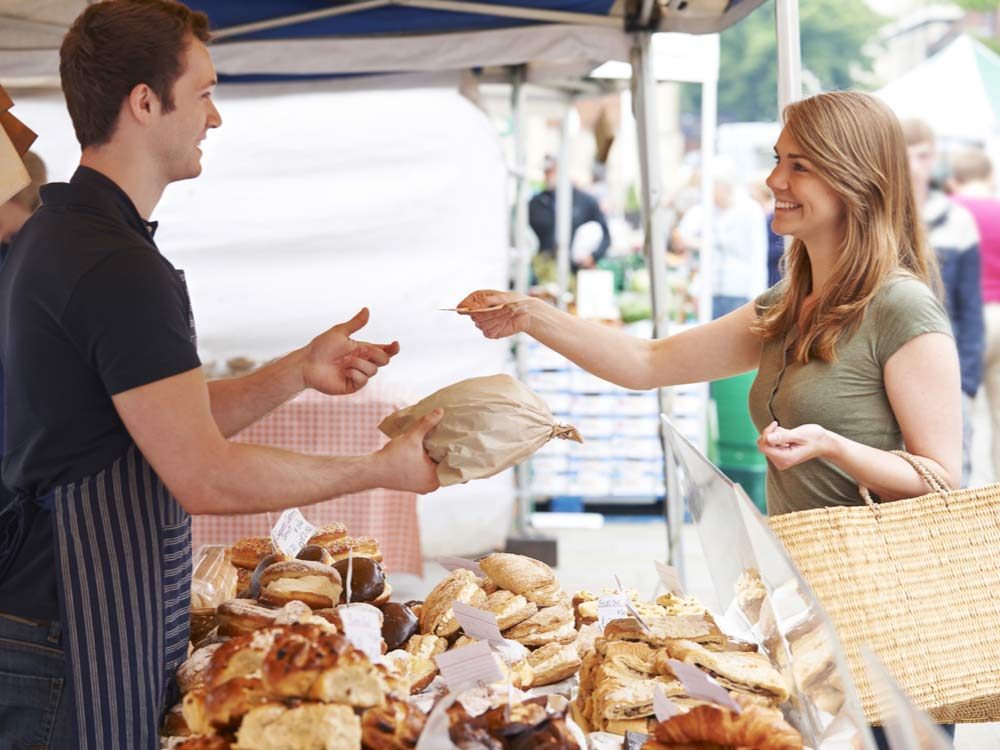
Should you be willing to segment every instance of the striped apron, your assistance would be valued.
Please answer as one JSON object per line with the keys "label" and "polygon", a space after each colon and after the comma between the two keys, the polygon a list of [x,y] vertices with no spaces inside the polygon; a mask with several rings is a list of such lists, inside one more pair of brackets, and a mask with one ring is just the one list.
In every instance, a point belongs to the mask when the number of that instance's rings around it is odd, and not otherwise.
{"label": "striped apron", "polygon": [[[67,676],[74,699],[76,732],[79,750],[159,750],[159,727],[164,713],[179,697],[173,677],[177,666],[186,658],[189,633],[191,566],[191,520],[134,444],[113,464],[94,475],[54,488],[42,497],[18,496],[0,515],[10,517],[0,528],[0,576],[10,563],[10,551],[17,549],[24,535],[24,503],[34,502],[51,513]],[[184,289],[193,343],[196,335],[182,271],[177,272]]]}

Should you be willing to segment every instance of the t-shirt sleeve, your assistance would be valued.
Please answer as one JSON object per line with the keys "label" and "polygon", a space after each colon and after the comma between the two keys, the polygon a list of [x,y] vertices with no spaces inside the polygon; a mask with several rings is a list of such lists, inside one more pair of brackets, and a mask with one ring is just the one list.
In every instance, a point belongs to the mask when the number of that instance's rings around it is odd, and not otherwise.
{"label": "t-shirt sleeve", "polygon": [[876,333],[875,352],[879,363],[883,367],[896,351],[910,340],[925,333],[936,332],[954,335],[948,316],[941,303],[924,283],[915,278],[904,278],[889,284],[876,301]]}
{"label": "t-shirt sleeve", "polygon": [[184,288],[173,270],[162,260],[142,247],[116,251],[87,272],[77,284],[63,314],[63,324],[81,353],[100,375],[110,396],[190,370],[201,365],[191,336],[187,298]]}
{"label": "t-shirt sleeve", "polygon": [[754,305],[756,313],[760,315],[766,310],[778,301],[785,290],[786,284],[785,280],[782,280],[777,283],[759,295],[754,300]]}

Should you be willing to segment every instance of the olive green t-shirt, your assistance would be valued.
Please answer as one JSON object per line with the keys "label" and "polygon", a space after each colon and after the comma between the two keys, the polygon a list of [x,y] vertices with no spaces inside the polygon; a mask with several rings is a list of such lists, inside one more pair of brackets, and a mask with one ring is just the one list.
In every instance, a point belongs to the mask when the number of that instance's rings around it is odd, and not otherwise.
{"label": "olive green t-shirt", "polygon": [[[900,272],[887,281],[870,304],[859,327],[836,345],[837,361],[829,363],[814,360],[805,365],[794,362],[794,351],[785,352],[795,335],[764,342],[758,372],[749,394],[750,415],[758,430],[762,430],[773,420],[788,429],[813,422],[846,438],[884,451],[903,448],[902,434],[888,399],[883,378],[885,363],[905,342],[927,332],[953,333],[945,309],[922,281]],[[767,504],[771,515],[835,505],[861,504],[856,480],[824,459],[813,459],[780,472],[769,462],[767,474]],[[781,282],[755,299],[758,311],[774,303],[785,290]]]}

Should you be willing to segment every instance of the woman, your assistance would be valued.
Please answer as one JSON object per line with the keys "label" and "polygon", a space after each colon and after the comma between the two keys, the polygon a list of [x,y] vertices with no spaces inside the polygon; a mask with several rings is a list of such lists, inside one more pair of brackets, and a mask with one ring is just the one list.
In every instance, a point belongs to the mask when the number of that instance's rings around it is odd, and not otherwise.
{"label": "woman", "polygon": [[767,496],[769,513],[778,514],[825,506],[859,504],[858,485],[863,484],[884,500],[917,496],[928,491],[910,464],[889,452],[906,446],[956,487],[961,467],[961,412],[958,359],[948,317],[932,290],[937,283],[937,268],[925,242],[909,178],[906,148],[898,119],[878,99],[854,91],[818,95],[786,107],[784,128],[775,146],[775,167],[766,182],[776,198],[773,231],[795,238],[786,255],[786,279],[746,305],[719,319],[662,340],[644,340],[567,315],[538,300],[515,293],[479,291],[466,298],[459,307],[504,307],[471,314],[475,323],[489,339],[525,332],[598,376],[628,388],[643,389],[724,378],[758,368],[749,399],[751,416],[761,434],[757,444],[768,459]]}

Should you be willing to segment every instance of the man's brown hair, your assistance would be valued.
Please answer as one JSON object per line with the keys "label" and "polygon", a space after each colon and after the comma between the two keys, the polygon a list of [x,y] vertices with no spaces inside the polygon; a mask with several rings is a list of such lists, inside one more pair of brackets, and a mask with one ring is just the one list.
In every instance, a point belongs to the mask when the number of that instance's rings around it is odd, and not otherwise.
{"label": "man's brown hair", "polygon": [[60,73],[63,91],[78,140],[83,148],[107,143],[113,135],[122,103],[136,85],[145,83],[156,94],[165,113],[173,110],[172,87],[182,73],[182,54],[194,38],[206,43],[210,40],[209,21],[205,14],[193,11],[181,3],[170,0],[107,0],[89,6],[75,21],[65,37],[60,50]]}

